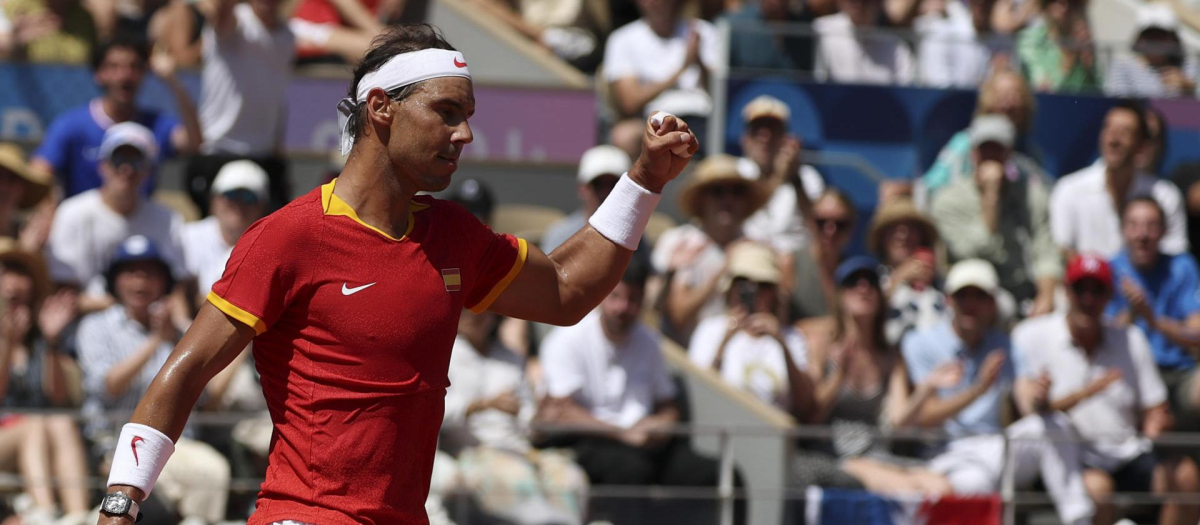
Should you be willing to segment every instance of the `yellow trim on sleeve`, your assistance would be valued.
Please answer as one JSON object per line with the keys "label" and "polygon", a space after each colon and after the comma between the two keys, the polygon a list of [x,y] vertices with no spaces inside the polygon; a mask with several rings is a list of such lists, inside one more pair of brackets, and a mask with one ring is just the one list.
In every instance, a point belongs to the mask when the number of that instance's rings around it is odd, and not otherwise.
{"label": "yellow trim on sleeve", "polygon": [[405,234],[399,239],[393,237],[381,230],[361,220],[354,209],[333,192],[337,178],[321,187],[322,197],[322,207],[325,215],[334,216],[345,216],[392,241],[403,241],[413,231],[415,224],[415,212],[424,210],[429,206],[411,200],[408,216],[408,223]]}
{"label": "yellow trim on sleeve", "polygon": [[513,265],[505,277],[496,284],[488,295],[476,305],[469,308],[472,312],[478,314],[488,309],[491,305],[510,284],[520,272],[526,260],[528,253],[528,246],[525,239],[518,239],[518,253]]}
{"label": "yellow trim on sleeve", "polygon": [[230,317],[254,329],[257,334],[261,334],[267,330],[265,323],[256,316],[233,304],[228,301],[211,290],[206,299],[218,309]]}

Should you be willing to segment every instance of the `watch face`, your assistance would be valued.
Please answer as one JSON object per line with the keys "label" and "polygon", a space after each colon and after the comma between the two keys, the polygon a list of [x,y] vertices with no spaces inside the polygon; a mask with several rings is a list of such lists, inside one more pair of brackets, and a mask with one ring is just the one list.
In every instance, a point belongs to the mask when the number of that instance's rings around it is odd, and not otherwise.
{"label": "watch face", "polygon": [[113,493],[106,496],[103,505],[104,512],[117,515],[126,514],[130,507],[130,499],[122,493]]}

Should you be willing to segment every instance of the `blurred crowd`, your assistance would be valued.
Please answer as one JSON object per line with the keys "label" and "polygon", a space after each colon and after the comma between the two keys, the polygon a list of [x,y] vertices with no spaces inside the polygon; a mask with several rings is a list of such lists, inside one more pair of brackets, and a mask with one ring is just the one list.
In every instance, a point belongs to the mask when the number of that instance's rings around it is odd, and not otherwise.
{"label": "blurred crowd", "polygon": [[[1098,91],[1129,97],[1194,96],[1199,70],[1181,47],[1178,12],[1165,3],[1140,7],[1135,53],[1102,65],[1096,60],[1082,0],[537,1],[463,0],[527,37],[530,42],[598,77],[609,106],[607,143],[588,150],[577,166],[579,209],[531,238],[549,252],[582,227],[637,156],[647,108],[680,114],[703,139],[712,105],[707,76],[723,67],[811,72],[824,81],[980,88],[975,118],[948,141],[927,174],[880,185],[878,208],[869,219],[804,158],[803,138],[790,131],[791,107],[765,95],[742,110],[741,158],[709,151],[679,180],[682,224],[647,234],[619,286],[577,326],[553,328],[463,311],[451,361],[443,433],[427,508],[434,523],[449,523],[446,500],[467,493],[483,513],[516,523],[581,523],[648,515],[645,499],[589,501],[593,485],[716,486],[719,467],[669,430],[686,419],[680,386],[662,356],[667,340],[685,349],[693,366],[804,423],[831,426],[832,439],[802,445],[789,465],[789,484],[939,495],[996,493],[1009,457],[1020,488],[1042,483],[1063,523],[1115,523],[1122,511],[1107,499],[1113,492],[1197,493],[1200,480],[1192,451],[1161,449],[1152,440],[1171,430],[1200,430],[1200,270],[1200,160],[1159,177],[1167,122],[1141,103],[1121,101],[1104,116],[1096,163],[1072,174],[1046,174],[1031,136],[1035,90]],[[21,477],[4,524],[85,523],[97,497],[86,481],[105,474],[120,421],[137,403],[219,277],[234,245],[248,226],[307,189],[291,187],[280,143],[286,89],[295,63],[355,61],[386,25],[424,19],[429,5],[413,0],[86,0],[5,0],[0,6],[0,53],[12,60],[90,64],[102,95],[57,117],[30,155],[14,144],[0,144],[0,456],[0,468]],[[240,414],[231,424],[186,428],[146,510],[152,523],[216,523],[249,515],[254,494],[229,490],[232,479],[262,476],[272,430],[249,348],[207,387],[197,412]],[[484,182],[464,179],[447,195],[490,225],[499,203]],[[177,117],[136,104],[146,74],[162,78],[176,100]],[[159,167],[172,157],[185,159],[186,196],[155,192]],[[903,429],[941,430],[948,440],[914,448],[896,447],[878,433]],[[1196,524],[1200,507],[1166,502],[1152,521]],[[714,508],[692,504],[663,510],[672,522],[708,522]],[[734,26],[729,65],[718,56],[714,20],[725,16]],[[175,78],[179,66],[202,71],[198,102]],[[78,408],[85,417],[16,411]],[[869,255],[852,255],[851,242],[861,230]],[[778,21],[812,23],[808,32],[780,27]]]}

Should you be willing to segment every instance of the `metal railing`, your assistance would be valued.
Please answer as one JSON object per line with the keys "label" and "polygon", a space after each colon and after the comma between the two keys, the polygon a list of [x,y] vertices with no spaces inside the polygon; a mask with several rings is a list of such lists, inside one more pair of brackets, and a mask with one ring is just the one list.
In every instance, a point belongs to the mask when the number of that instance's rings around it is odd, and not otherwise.
{"label": "metal railing", "polygon": [[[803,487],[787,487],[775,489],[736,487],[734,482],[737,463],[732,444],[734,439],[750,437],[816,441],[832,440],[837,433],[833,427],[822,425],[799,425],[785,429],[761,425],[728,425],[691,423],[675,425],[663,431],[677,437],[692,438],[706,436],[718,438],[720,479],[716,487],[643,486],[593,486],[588,489],[589,498],[642,498],[652,500],[700,500],[717,501],[721,525],[734,524],[735,503],[739,500],[767,499],[791,502],[807,498]],[[1065,441],[1085,443],[1090,441],[1071,435],[1059,435],[1036,438],[1013,438],[1002,433],[1006,458],[1003,468],[999,496],[1004,508],[1004,524],[1015,524],[1018,508],[1044,506],[1052,503],[1046,493],[1016,490],[1010,448],[1013,441],[1028,440],[1044,442]],[[874,427],[866,430],[869,435],[893,443],[912,442],[930,444],[948,442],[955,438],[940,430],[910,428],[892,429]],[[1110,500],[1115,504],[1132,506],[1151,505],[1167,502],[1200,505],[1200,494],[1192,493],[1151,494],[1147,493],[1115,493]],[[244,420],[267,417],[265,412],[194,412],[189,419],[189,424],[204,427],[231,427]],[[1189,448],[1200,452],[1200,432],[1170,432],[1153,439],[1154,446],[1162,448]],[[5,413],[24,416],[66,416],[78,422],[92,421],[93,417],[71,409],[31,410],[16,409]],[[588,434],[596,430],[563,424],[537,424],[528,429],[541,434]],[[240,477],[231,479],[230,492],[252,493],[257,491],[264,479],[260,477]],[[0,474],[0,491],[19,490],[25,486],[19,477],[11,474]],[[109,411],[99,416],[117,424],[128,420],[132,411]],[[89,489],[99,490],[105,489],[105,479],[90,474],[85,482]],[[887,494],[890,499],[920,501],[925,497],[918,494]],[[79,481],[56,479],[47,481],[53,485]],[[470,496],[461,489],[451,494]]]}

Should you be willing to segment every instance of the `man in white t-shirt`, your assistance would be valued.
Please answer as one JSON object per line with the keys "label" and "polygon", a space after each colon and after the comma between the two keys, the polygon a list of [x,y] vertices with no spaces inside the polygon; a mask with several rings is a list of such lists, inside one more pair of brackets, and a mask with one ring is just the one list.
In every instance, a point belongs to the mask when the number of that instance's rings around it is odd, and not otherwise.
{"label": "man in white t-shirt", "polygon": [[693,334],[688,347],[689,358],[699,367],[714,370],[729,384],[749,392],[762,401],[794,414],[800,419],[811,410],[812,382],[804,371],[807,361],[806,343],[799,331],[786,324],[780,287],[782,276],[773,249],[750,241],[733,246],[729,254],[728,273],[731,280],[725,293],[728,315],[713,317],[702,321]]}
{"label": "man in white t-shirt", "polygon": [[[637,143],[632,140],[624,140],[619,137],[640,137],[641,117],[651,108],[684,117],[697,136],[703,137],[707,118],[712,109],[712,99],[707,91],[708,75],[721,65],[718,49],[719,40],[714,27],[708,22],[698,19],[687,20],[680,16],[684,0],[639,0],[637,4],[642,17],[612,32],[605,46],[603,72],[618,113],[629,120],[617,125],[640,133],[623,133],[615,129],[613,143],[627,151]],[[637,130],[633,130],[633,120],[638,120]]]}
{"label": "man in white t-shirt", "polygon": [[[718,479],[718,462],[698,455],[691,449],[688,439],[675,437],[666,432],[680,420],[675,385],[667,369],[660,347],[659,336],[639,321],[645,283],[649,273],[649,265],[638,257],[634,257],[619,284],[597,309],[575,326],[559,328],[550,333],[540,348],[546,395],[538,415],[538,421],[587,428],[588,432],[554,437],[554,442],[569,445],[594,485],[654,485],[715,487]],[[620,509],[596,509],[592,513],[592,519],[601,519],[596,513],[620,515]],[[611,519],[617,524],[628,520]]]}
{"label": "man in white t-shirt", "polygon": [[[1104,322],[1104,311],[1113,293],[1112,272],[1108,263],[1094,255],[1076,256],[1068,265],[1066,278],[1069,306],[1065,315],[1050,315],[1030,319],[1018,325],[1013,332],[1013,343],[1020,367],[1014,393],[1019,408],[1025,414],[1058,410],[1067,413],[1079,434],[1089,442],[1083,453],[1084,483],[1097,504],[1096,523],[1114,523],[1116,510],[1106,499],[1114,492],[1194,493],[1200,490],[1200,474],[1191,458],[1167,455],[1155,450],[1152,440],[1173,427],[1173,417],[1168,409],[1167,393],[1144,333],[1135,326],[1121,328]],[[1167,502],[1163,505],[1160,524],[1195,524],[1200,516],[1198,507]]]}
{"label": "man in white t-shirt", "polygon": [[1068,256],[1079,253],[1094,253],[1110,259],[1116,256],[1122,247],[1119,208],[1133,197],[1150,195],[1159,203],[1166,216],[1167,231],[1161,242],[1162,252],[1176,255],[1188,250],[1186,214],[1181,193],[1173,183],[1136,169],[1136,159],[1149,134],[1144,109],[1134,102],[1121,102],[1108,111],[1099,138],[1100,157],[1093,165],[1061,178],[1051,192],[1049,209],[1052,234],[1055,242]]}
{"label": "man in white t-shirt", "polygon": [[187,169],[188,190],[199,208],[207,214],[210,194],[209,186],[223,164],[241,158],[252,158],[267,170],[270,182],[269,193],[273,207],[283,206],[289,199],[286,161],[280,157],[286,114],[286,91],[290,80],[295,50],[295,37],[278,13],[282,0],[252,0],[244,3],[236,0],[219,0],[197,4],[207,20],[201,34],[203,59],[199,113],[204,139],[200,155],[192,158]]}
{"label": "man in white t-shirt", "polygon": [[265,171],[252,161],[240,160],[227,164],[221,168],[211,188],[211,217],[182,226],[181,241],[185,265],[189,274],[196,279],[195,293],[198,300],[202,303],[213,285],[221,276],[234,245],[248,227],[265,215],[268,198],[268,177]]}
{"label": "man in white t-shirt", "polygon": [[570,523],[582,520],[588,485],[587,474],[560,450],[535,450],[530,443],[528,425],[537,408],[525,372],[525,361],[495,337],[499,317],[492,312],[474,313],[463,309],[448,369],[449,386],[446,390],[444,419],[438,447],[455,455],[467,489],[473,493],[487,514],[516,523]]}
{"label": "man in white t-shirt", "polygon": [[838,0],[839,13],[817,18],[812,25],[819,37],[815,73],[818,79],[842,83],[906,85],[913,83],[916,77],[916,66],[914,56],[907,43],[891,33],[885,32],[878,27],[882,0]]}
{"label": "man in white t-shirt", "polygon": [[626,152],[612,145],[599,145],[588,149],[580,159],[577,175],[578,194],[581,206],[578,210],[549,226],[543,235],[541,247],[544,252],[549,253],[559,246],[586,225],[587,221],[604,200],[622,175],[629,170],[632,162]]}
{"label": "man in white t-shirt", "polygon": [[106,132],[100,148],[102,187],[83,192],[62,202],[57,209],[47,246],[47,257],[52,277],[56,282],[77,284],[83,288],[80,305],[85,312],[103,309],[114,303],[108,292],[103,274],[119,245],[133,235],[144,235],[156,245],[177,280],[186,276],[179,244],[179,235],[183,221],[179,214],[141,195],[138,188],[153,171],[158,148],[151,130],[133,121],[112,125]]}
{"label": "man in white t-shirt", "polygon": [[757,173],[757,181],[771,196],[766,205],[747,219],[744,228],[748,238],[770,244],[782,254],[792,255],[809,245],[809,231],[805,223],[806,218],[811,217],[812,202],[823,193],[825,186],[822,176],[814,167],[801,163],[802,143],[799,138],[789,134],[790,109],[783,101],[768,95],[760,95],[747,104],[742,111],[744,127],[740,142],[745,162],[752,163],[754,169],[742,170],[747,173]]}

